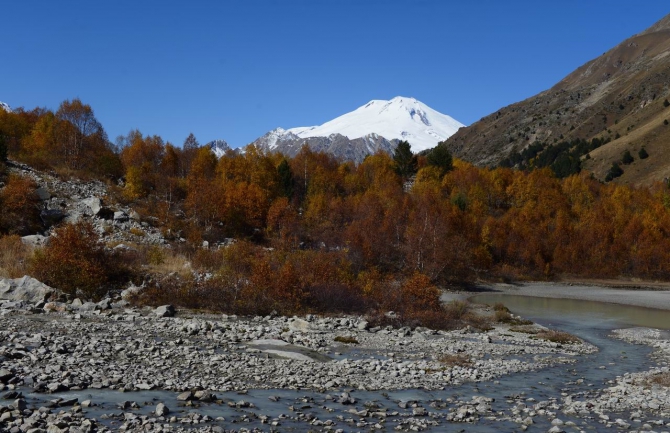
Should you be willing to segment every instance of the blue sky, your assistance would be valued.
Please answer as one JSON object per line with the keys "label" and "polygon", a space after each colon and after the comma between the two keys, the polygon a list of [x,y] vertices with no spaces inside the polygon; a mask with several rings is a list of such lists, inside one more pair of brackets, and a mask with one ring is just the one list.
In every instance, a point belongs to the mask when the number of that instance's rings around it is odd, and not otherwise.
{"label": "blue sky", "polygon": [[409,95],[467,125],[498,109],[549,88],[574,69],[670,13],[667,3],[659,1],[633,2],[629,0],[500,1],[364,0],[128,1],[21,1],[3,2],[0,53],[0,101],[30,109],[38,106],[56,109],[63,100],[78,97],[90,105],[112,139],[135,128],[180,146],[190,131],[203,143],[221,137],[235,147],[245,145],[273,128],[318,125],[373,100]]}

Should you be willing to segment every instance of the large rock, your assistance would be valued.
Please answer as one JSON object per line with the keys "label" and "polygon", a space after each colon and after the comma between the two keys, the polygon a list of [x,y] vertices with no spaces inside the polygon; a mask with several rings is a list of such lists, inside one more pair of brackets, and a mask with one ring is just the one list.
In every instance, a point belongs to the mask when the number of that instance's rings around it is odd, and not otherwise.
{"label": "large rock", "polygon": [[58,223],[62,220],[67,216],[64,212],[58,209],[46,209],[41,211],[40,216],[41,219],[45,225],[45,226],[49,227]]}
{"label": "large rock", "polygon": [[98,215],[102,209],[102,203],[99,197],[89,197],[89,198],[83,199],[81,202],[89,208],[93,215]]}
{"label": "large rock", "polygon": [[161,417],[163,417],[169,414],[169,412],[170,412],[168,407],[166,407],[164,403],[159,403],[156,407],[155,412],[156,416]]}
{"label": "large rock", "polygon": [[312,330],[312,325],[311,327],[310,323],[305,320],[297,318],[293,318],[289,323],[289,328],[291,331],[308,332]]}
{"label": "large rock", "polygon": [[33,235],[23,236],[21,239],[24,245],[35,247],[46,245],[48,242],[49,238],[42,235],[36,234],[37,235]]}
{"label": "large rock", "polygon": [[0,279],[0,299],[16,301],[24,301],[34,303],[45,301],[55,294],[55,290],[52,288],[29,276],[15,279]]}
{"label": "large rock", "polygon": [[47,189],[43,187],[38,187],[35,191],[36,194],[40,200],[45,201],[50,199],[51,195]]}
{"label": "large rock", "polygon": [[126,301],[130,300],[135,296],[139,294],[144,288],[143,286],[135,286],[135,285],[131,283],[131,285],[126,289],[121,292],[121,298]]}
{"label": "large rock", "polygon": [[174,316],[176,312],[175,308],[171,305],[164,305],[157,307],[154,311],[154,313],[159,317],[172,317]]}

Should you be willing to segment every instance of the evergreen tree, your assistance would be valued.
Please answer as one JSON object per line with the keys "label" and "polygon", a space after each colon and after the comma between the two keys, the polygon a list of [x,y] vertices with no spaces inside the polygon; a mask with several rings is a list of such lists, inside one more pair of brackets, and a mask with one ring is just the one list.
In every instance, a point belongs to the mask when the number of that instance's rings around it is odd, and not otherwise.
{"label": "evergreen tree", "polygon": [[199,144],[193,133],[190,133],[188,137],[185,140],[183,145],[183,149],[186,150],[193,149],[197,149],[199,146]]}
{"label": "evergreen tree", "polygon": [[394,163],[396,172],[404,179],[407,179],[417,173],[418,167],[417,157],[412,153],[410,144],[406,141],[400,141],[398,144],[393,156]]}
{"label": "evergreen tree", "polygon": [[281,195],[291,199],[293,195],[294,191],[294,177],[291,169],[286,159],[283,159],[277,168],[278,175],[280,180]]}
{"label": "evergreen tree", "polygon": [[5,136],[0,134],[0,163],[5,162],[6,162],[7,158],[7,141],[5,137]]}
{"label": "evergreen tree", "polygon": [[626,165],[630,164],[635,161],[629,150],[626,150],[623,155],[622,158],[622,163]]}
{"label": "evergreen tree", "polygon": [[620,177],[624,172],[621,168],[618,163],[613,163],[605,179],[606,183],[614,179],[615,178]]}
{"label": "evergreen tree", "polygon": [[428,164],[439,168],[441,172],[441,176],[444,176],[445,174],[453,169],[453,161],[452,156],[447,147],[445,142],[439,142],[437,146],[427,155],[427,160]]}
{"label": "evergreen tree", "polygon": [[641,148],[638,154],[640,159],[645,159],[649,157],[649,155],[644,147],[642,148]]}

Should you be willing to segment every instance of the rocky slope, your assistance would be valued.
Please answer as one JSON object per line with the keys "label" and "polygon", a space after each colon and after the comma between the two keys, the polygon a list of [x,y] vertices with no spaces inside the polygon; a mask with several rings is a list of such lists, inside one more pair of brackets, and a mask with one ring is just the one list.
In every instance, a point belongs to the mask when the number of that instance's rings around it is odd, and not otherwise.
{"label": "rocky slope", "polygon": [[[624,151],[629,150],[635,159],[618,181],[626,183],[645,184],[670,176],[670,155],[663,144],[670,138],[670,125],[666,125],[666,119],[670,120],[670,108],[665,101],[670,97],[670,16],[666,16],[652,27],[624,41],[601,56],[580,67],[550,89],[530,98],[503,108],[468,127],[461,129],[447,141],[452,152],[459,157],[479,165],[493,166],[513,152],[520,151],[535,142],[553,143],[565,140],[601,138],[611,138],[611,142],[591,152],[589,159],[582,165],[602,180],[612,163],[620,160]],[[643,146],[651,157],[641,160],[636,155]]]}
{"label": "rocky slope", "polygon": [[359,163],[368,155],[380,151],[392,153],[399,140],[389,140],[376,134],[370,134],[364,137],[352,139],[340,134],[333,134],[327,137],[300,137],[288,131],[279,128],[269,132],[258,139],[252,144],[265,151],[274,152],[280,152],[287,156],[292,157],[298,154],[303,145],[308,145],[313,151],[330,153],[343,160],[349,160]]}
{"label": "rocky slope", "polygon": [[10,171],[17,174],[31,178],[37,185],[36,195],[40,198],[41,216],[45,229],[43,233],[24,237],[24,242],[33,245],[40,245],[47,242],[53,228],[61,222],[72,223],[82,219],[86,219],[92,222],[97,231],[103,238],[106,243],[115,243],[120,248],[124,247],[123,242],[129,242],[145,244],[162,244],[166,243],[160,231],[151,225],[151,221],[143,221],[138,213],[130,207],[121,205],[113,201],[108,191],[107,185],[99,181],[62,180],[45,172],[37,171],[26,165],[10,161]]}

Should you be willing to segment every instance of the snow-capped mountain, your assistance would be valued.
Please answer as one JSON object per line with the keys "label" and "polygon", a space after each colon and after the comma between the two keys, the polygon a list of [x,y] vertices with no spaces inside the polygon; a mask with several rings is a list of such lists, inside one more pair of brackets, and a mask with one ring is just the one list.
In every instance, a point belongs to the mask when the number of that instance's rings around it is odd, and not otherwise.
{"label": "snow-capped mountain", "polygon": [[464,125],[447,115],[437,112],[414,98],[396,97],[389,101],[381,100],[373,100],[353,111],[336,118],[319,126],[291,128],[287,130],[278,128],[257,139],[253,144],[268,151],[278,151],[291,156],[297,153],[303,144],[307,143],[315,150],[327,151],[341,158],[361,161],[368,154],[381,150],[392,152],[399,141],[404,140],[409,142],[414,152],[419,152],[436,146],[438,142],[446,140]]}
{"label": "snow-capped mountain", "polygon": [[214,153],[218,158],[222,157],[225,153],[231,149],[227,142],[221,139],[217,139],[210,142],[205,145],[211,148]]}
{"label": "snow-capped mountain", "polygon": [[1,101],[0,102],[0,108],[6,111],[7,112],[11,113],[12,111],[11,107],[7,104]]}

